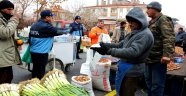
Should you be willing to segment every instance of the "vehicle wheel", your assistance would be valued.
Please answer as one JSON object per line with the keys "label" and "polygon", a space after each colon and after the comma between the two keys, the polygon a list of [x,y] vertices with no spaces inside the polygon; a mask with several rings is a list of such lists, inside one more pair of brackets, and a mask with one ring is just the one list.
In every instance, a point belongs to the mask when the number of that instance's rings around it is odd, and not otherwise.
{"label": "vehicle wheel", "polygon": [[71,64],[67,64],[65,67],[65,72],[69,72],[71,70],[72,64],[71,62]]}
{"label": "vehicle wheel", "polygon": [[[55,67],[55,68],[60,70],[64,71],[64,67],[63,62],[59,59],[55,58],[55,64],[56,62]],[[52,58],[50,59],[49,59],[45,69],[46,71],[47,72],[53,70],[54,65],[53,67],[54,61],[54,59]]]}

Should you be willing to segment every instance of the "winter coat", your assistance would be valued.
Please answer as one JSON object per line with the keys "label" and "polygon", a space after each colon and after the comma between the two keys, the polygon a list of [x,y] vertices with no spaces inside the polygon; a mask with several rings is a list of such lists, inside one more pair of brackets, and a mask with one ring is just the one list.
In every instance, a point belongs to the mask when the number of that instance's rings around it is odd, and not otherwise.
{"label": "winter coat", "polygon": [[21,61],[19,53],[17,47],[15,43],[14,34],[15,34],[18,23],[19,23],[18,20],[13,17],[8,20],[8,21],[4,18],[2,14],[0,12],[0,67],[6,67],[15,65],[20,63]]}
{"label": "winter coat", "polygon": [[96,26],[97,27],[93,27],[90,32],[89,35],[89,36],[91,39],[91,43],[92,45],[98,43],[99,35],[97,35],[97,33],[102,34],[100,33],[108,34],[107,30],[103,29],[100,28]]}
{"label": "winter coat", "polygon": [[[114,30],[112,38],[112,42],[117,43],[120,41],[121,32],[121,28],[118,28],[118,27]],[[124,36],[128,35],[127,34],[127,32],[124,28],[123,32],[124,30]]]}
{"label": "winter coat", "polygon": [[54,39],[53,37],[59,35],[61,35],[67,32],[64,31],[68,31],[66,29],[53,27],[53,25],[49,23],[44,21],[45,20],[40,19],[40,20],[32,25],[30,29],[29,38],[30,48],[30,52],[37,53],[49,53],[51,50],[53,45]]}
{"label": "winter coat", "polygon": [[154,45],[147,59],[147,62],[145,62],[149,64],[154,63],[160,63],[162,57],[164,56],[168,57],[172,59],[174,58],[173,53],[174,55],[175,43],[175,39],[174,26],[171,18],[162,14],[156,18],[155,19],[150,21],[149,25],[149,29],[150,29],[154,37]]}
{"label": "winter coat", "polygon": [[186,33],[183,31],[179,32],[176,34],[176,42],[182,42],[184,38],[184,36]]}
{"label": "winter coat", "polygon": [[148,28],[148,24],[147,19],[141,8],[136,7],[132,9],[126,16],[134,18],[140,22],[142,26],[141,29],[137,30],[132,30],[132,32],[128,34],[125,38],[125,39],[118,43],[110,43],[112,44],[106,43],[106,46],[110,47],[110,48],[107,53],[108,54],[114,57],[116,57],[121,58],[119,59],[123,62],[129,63],[134,65],[133,66],[126,74],[126,76],[136,76],[143,75],[144,72],[145,62],[146,59],[149,54],[151,48],[152,48],[154,40],[153,36],[151,32]]}

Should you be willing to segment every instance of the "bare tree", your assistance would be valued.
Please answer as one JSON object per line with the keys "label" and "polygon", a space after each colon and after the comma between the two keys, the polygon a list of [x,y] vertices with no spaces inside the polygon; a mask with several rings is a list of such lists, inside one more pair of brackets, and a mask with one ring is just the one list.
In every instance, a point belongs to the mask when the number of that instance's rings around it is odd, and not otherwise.
{"label": "bare tree", "polygon": [[16,1],[18,2],[22,10],[21,13],[21,17],[23,20],[24,16],[25,10],[32,4],[34,0],[20,0]]}
{"label": "bare tree", "polygon": [[89,31],[93,26],[94,28],[95,24],[97,21],[99,14],[100,13],[95,13],[95,11],[90,8],[83,7],[85,6],[85,2],[88,2],[85,0],[73,0],[73,3],[68,3],[65,7],[65,9],[69,10],[74,14],[70,14],[66,15],[66,17],[62,19],[67,20],[65,19],[69,20],[73,20],[76,15],[78,15],[82,17],[82,21],[81,19],[82,22]]}
{"label": "bare tree", "polygon": [[33,13],[37,14],[37,21],[39,17],[38,15],[42,10],[46,9],[50,9],[54,6],[60,4],[65,1],[68,1],[66,0],[36,0],[37,6],[37,10]]}
{"label": "bare tree", "polygon": [[78,14],[81,16],[82,16],[82,22],[88,30],[89,30],[96,25],[96,23],[98,19],[99,14],[97,14],[94,12],[95,11],[88,8],[87,10],[87,8],[83,8],[82,10],[81,8],[81,12],[80,10]]}

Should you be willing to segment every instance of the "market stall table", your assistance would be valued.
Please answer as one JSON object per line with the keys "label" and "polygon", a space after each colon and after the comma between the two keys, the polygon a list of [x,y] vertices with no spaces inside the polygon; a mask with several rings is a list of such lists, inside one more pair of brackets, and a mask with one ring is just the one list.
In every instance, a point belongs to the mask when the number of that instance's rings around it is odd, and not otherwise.
{"label": "market stall table", "polygon": [[181,66],[180,69],[169,71],[167,71],[167,75],[166,86],[165,94],[167,94],[169,96],[186,96],[186,94],[184,94],[184,88],[186,87],[185,84],[185,79],[183,78],[186,78],[186,61],[181,64],[179,65]]}
{"label": "market stall table", "polygon": [[[186,85],[185,87],[186,83],[186,59],[185,62],[184,62],[181,64],[180,65],[181,68],[176,70],[168,71],[167,72],[166,86],[165,91],[166,91],[165,94],[169,96],[186,96],[185,92],[186,94],[186,92],[183,91],[186,90]],[[114,73],[112,73],[117,71],[117,65],[119,65],[115,62],[113,62],[111,66],[110,73],[111,71],[111,75],[114,75]],[[113,76],[110,77],[113,78]]]}

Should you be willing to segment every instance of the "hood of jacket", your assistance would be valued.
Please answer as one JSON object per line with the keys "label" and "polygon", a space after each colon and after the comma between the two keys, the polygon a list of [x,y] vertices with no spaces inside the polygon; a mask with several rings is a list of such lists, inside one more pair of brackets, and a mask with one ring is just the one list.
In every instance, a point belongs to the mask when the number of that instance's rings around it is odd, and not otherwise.
{"label": "hood of jacket", "polygon": [[131,17],[137,20],[141,23],[142,27],[141,30],[147,28],[148,26],[148,22],[146,17],[145,14],[144,14],[142,9],[138,7],[134,7],[134,8],[130,10],[126,16],[126,18],[129,17]]}

